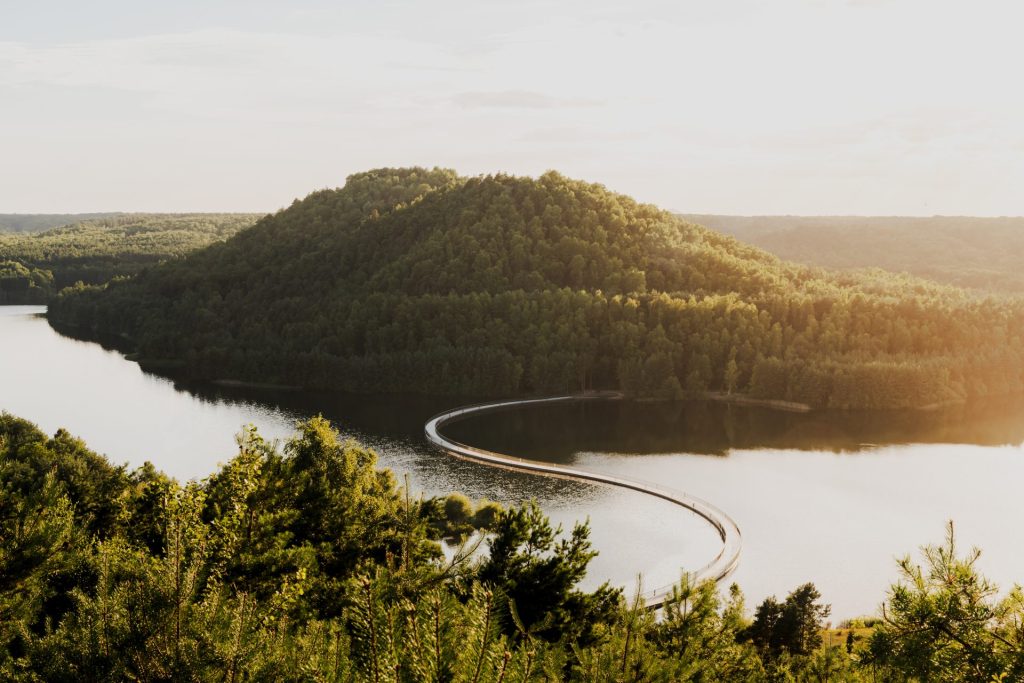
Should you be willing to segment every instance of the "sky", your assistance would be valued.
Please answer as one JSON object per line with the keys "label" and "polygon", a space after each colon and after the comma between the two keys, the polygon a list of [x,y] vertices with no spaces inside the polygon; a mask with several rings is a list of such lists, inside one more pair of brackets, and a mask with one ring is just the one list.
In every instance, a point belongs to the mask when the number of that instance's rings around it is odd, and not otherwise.
{"label": "sky", "polygon": [[551,169],[687,214],[1024,215],[1024,40],[1020,39],[1024,2],[988,0],[574,0],[288,1],[0,0],[0,212],[273,211],[319,188],[341,186],[349,173],[387,166],[444,166],[468,175],[502,172],[535,176]]}

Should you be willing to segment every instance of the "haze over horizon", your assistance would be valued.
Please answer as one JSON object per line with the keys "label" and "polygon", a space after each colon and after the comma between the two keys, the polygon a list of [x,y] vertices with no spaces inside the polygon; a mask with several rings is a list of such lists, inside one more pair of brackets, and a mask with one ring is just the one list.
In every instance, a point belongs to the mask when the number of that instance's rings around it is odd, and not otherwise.
{"label": "haze over horizon", "polygon": [[445,166],[467,175],[500,171],[535,176],[550,168],[679,212],[735,215],[1024,216],[1024,93],[1013,87],[1024,50],[1016,35],[1023,12],[1014,2],[961,3],[914,0],[723,0],[715,3],[643,1],[475,3],[447,0],[427,6],[409,2],[225,2],[143,6],[119,0],[85,4],[66,2],[6,3],[0,33],[0,143],[0,213],[63,213],[98,211],[273,211],[317,188],[339,186],[350,173],[383,166]]}

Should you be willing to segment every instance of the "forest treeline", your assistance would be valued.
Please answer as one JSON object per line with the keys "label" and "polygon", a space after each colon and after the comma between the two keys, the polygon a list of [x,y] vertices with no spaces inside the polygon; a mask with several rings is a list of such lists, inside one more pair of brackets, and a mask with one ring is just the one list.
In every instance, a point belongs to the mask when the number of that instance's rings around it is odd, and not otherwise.
{"label": "forest treeline", "polygon": [[63,214],[0,214],[0,233],[8,232],[13,233],[27,233],[38,232],[87,221],[100,220],[112,218],[125,214],[117,212],[102,212],[100,213]]}
{"label": "forest treeline", "polygon": [[1024,295],[1024,275],[1019,266],[1019,256],[1024,253],[1024,217],[1000,217],[996,218],[939,216],[932,217],[764,216],[685,215],[685,219],[696,222],[762,248],[784,259],[833,269],[880,268],[894,272],[905,272],[945,284],[997,293]]}
{"label": "forest treeline", "polygon": [[51,321],[79,330],[127,338],[143,361],[201,379],[236,379],[334,389],[488,395],[546,394],[593,389],[619,389],[633,396],[669,399],[717,391],[838,408],[919,407],[1024,391],[1024,304],[1014,299],[974,297],[965,291],[883,271],[838,273],[783,262],[768,253],[603,188],[550,172],[537,179],[501,175],[465,178],[445,169],[381,169],[351,176],[342,189],[318,191],[223,242],[106,286],[67,289],[50,308]]}
{"label": "forest treeline", "polygon": [[25,420],[0,413],[0,679],[13,682],[110,681],[437,682],[614,681],[1011,681],[1024,677],[1024,601],[1018,588],[1003,596],[974,569],[976,554],[958,555],[951,532],[944,544],[925,549],[923,566],[906,558],[885,603],[884,617],[847,625],[844,639],[828,645],[822,639],[829,611],[812,583],[799,586],[784,599],[767,598],[749,615],[737,586],[722,594],[711,581],[696,585],[683,578],[658,620],[606,584],[588,594],[577,587],[594,555],[586,523],[562,534],[532,502],[509,508],[455,494],[434,498],[413,497],[388,470],[377,469],[374,452],[341,437],[322,417],[303,421],[282,448],[263,440],[252,427],[239,434],[237,454],[204,481],[179,484],[148,465],[132,471],[112,465],[62,429],[50,438]]}
{"label": "forest treeline", "polygon": [[89,285],[101,285],[115,278],[134,275],[144,268],[188,253],[228,238],[257,220],[259,214],[119,214],[76,223],[37,233],[0,233],[0,304],[44,304],[60,290],[80,282]]}

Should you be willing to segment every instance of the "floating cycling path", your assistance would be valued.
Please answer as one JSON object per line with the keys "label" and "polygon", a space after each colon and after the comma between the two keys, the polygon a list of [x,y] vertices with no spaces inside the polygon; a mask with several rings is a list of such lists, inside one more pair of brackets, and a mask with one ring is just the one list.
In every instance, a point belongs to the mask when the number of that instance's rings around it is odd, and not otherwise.
{"label": "floating cycling path", "polygon": [[[711,525],[722,541],[721,551],[705,566],[689,574],[697,582],[713,578],[717,583],[729,576],[738,565],[741,551],[741,535],[738,526],[726,513],[706,501],[682,492],[675,491],[637,480],[539,461],[520,458],[477,448],[451,440],[439,431],[446,424],[486,412],[530,406],[597,400],[614,400],[622,397],[616,393],[596,393],[521,400],[508,400],[464,406],[434,416],[425,424],[425,435],[432,444],[455,457],[493,467],[545,476],[606,485],[635,491],[664,500],[697,514]],[[646,594],[643,598],[648,608],[659,608],[670,597],[673,585]]]}

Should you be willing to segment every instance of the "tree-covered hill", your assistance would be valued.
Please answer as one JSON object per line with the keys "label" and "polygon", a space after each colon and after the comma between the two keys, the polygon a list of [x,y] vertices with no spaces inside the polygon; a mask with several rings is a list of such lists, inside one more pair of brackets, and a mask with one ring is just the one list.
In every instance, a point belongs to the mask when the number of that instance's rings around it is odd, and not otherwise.
{"label": "tree-covered hill", "polygon": [[226,241],[105,287],[68,290],[50,308],[53,322],[128,338],[142,360],[206,379],[228,378],[354,391],[402,391],[504,395],[615,388],[637,396],[664,398],[715,391],[843,408],[918,406],[1022,391],[1024,364],[1019,342],[1024,332],[1024,309],[1018,301],[974,298],[963,291],[880,271],[839,274],[787,263],[758,249],[595,185],[548,173],[537,179],[498,175],[464,179],[447,170],[383,169],[351,176],[343,188],[316,192]]}
{"label": "tree-covered hill", "polygon": [[115,216],[81,222],[34,234],[0,234],[0,303],[44,303],[61,289],[80,281],[86,284],[102,284],[114,278],[134,275],[145,267],[178,257],[227,238],[256,221],[260,214],[121,214]]}
{"label": "tree-covered hill", "polygon": [[904,272],[955,286],[1003,293],[1024,294],[1024,275],[1019,264],[1024,251],[1024,218],[1014,217],[991,218],[963,217],[745,216],[690,215],[684,217],[760,247],[784,259],[833,269],[876,267],[895,272]]}

